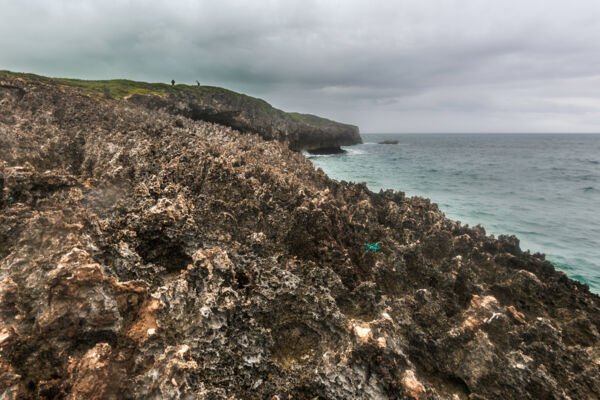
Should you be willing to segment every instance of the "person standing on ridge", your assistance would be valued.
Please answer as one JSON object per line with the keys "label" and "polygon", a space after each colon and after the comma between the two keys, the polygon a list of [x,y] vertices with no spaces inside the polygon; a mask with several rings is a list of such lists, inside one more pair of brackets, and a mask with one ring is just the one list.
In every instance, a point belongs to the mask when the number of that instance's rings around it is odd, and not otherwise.
{"label": "person standing on ridge", "polygon": [[175,80],[172,80],[171,83],[173,87],[175,84]]}

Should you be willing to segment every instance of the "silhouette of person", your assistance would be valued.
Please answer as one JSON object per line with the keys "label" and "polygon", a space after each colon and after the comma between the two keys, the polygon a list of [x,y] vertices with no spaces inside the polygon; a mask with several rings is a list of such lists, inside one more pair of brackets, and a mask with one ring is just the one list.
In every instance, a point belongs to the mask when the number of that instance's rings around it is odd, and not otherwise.
{"label": "silhouette of person", "polygon": [[175,84],[175,80],[172,80],[171,83],[173,87]]}
{"label": "silhouette of person", "polygon": [[200,86],[200,82],[197,80],[196,79],[197,86]]}

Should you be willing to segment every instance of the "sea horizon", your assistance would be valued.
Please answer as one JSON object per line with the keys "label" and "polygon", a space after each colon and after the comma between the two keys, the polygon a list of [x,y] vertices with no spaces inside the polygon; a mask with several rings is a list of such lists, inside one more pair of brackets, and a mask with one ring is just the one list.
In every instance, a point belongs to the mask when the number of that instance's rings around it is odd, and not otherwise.
{"label": "sea horizon", "polygon": [[364,135],[434,135],[504,135],[600,135],[600,132],[460,132],[455,132],[384,132],[360,132],[361,136]]}

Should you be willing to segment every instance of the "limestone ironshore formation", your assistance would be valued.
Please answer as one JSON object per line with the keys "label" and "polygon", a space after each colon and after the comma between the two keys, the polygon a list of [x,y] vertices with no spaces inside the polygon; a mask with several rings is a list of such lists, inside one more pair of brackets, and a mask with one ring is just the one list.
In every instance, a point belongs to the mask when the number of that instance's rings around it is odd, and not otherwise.
{"label": "limestone ironshore formation", "polygon": [[307,114],[287,113],[277,109],[258,99],[219,89],[211,91],[200,99],[196,94],[186,91],[181,91],[168,96],[144,95],[135,94],[126,98],[129,102],[143,106],[151,110],[162,110],[175,115],[181,115],[191,119],[218,123],[245,132],[257,133],[266,140],[278,140],[287,143],[290,149],[298,151],[305,150],[315,154],[332,154],[346,152],[339,146],[347,146],[362,143],[358,127],[333,121]]}
{"label": "limestone ironshore formation", "polygon": [[[482,227],[468,227],[445,218],[436,205],[423,198],[407,198],[400,192],[371,193],[364,185],[332,181],[302,156],[276,141],[265,142],[261,136],[114,99],[98,99],[49,82],[0,76],[0,398],[173,399],[584,399],[600,397],[599,299],[586,286],[565,277],[540,255],[523,254],[515,237],[488,237]],[[365,251],[364,243],[379,243],[379,251]]]}

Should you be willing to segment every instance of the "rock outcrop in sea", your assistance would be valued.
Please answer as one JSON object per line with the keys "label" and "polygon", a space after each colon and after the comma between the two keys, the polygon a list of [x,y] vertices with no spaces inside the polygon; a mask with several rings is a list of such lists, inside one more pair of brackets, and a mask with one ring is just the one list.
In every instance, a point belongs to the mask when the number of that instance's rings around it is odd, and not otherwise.
{"label": "rock outcrop in sea", "polygon": [[587,399],[600,397],[600,299],[585,286],[564,276],[539,254],[522,253],[516,237],[491,237],[480,227],[469,227],[450,220],[429,200],[391,191],[372,193],[365,185],[333,181],[299,154],[278,141],[265,141],[260,135],[194,119],[189,115],[110,98],[100,98],[45,81],[0,74],[0,398],[107,399]]}

